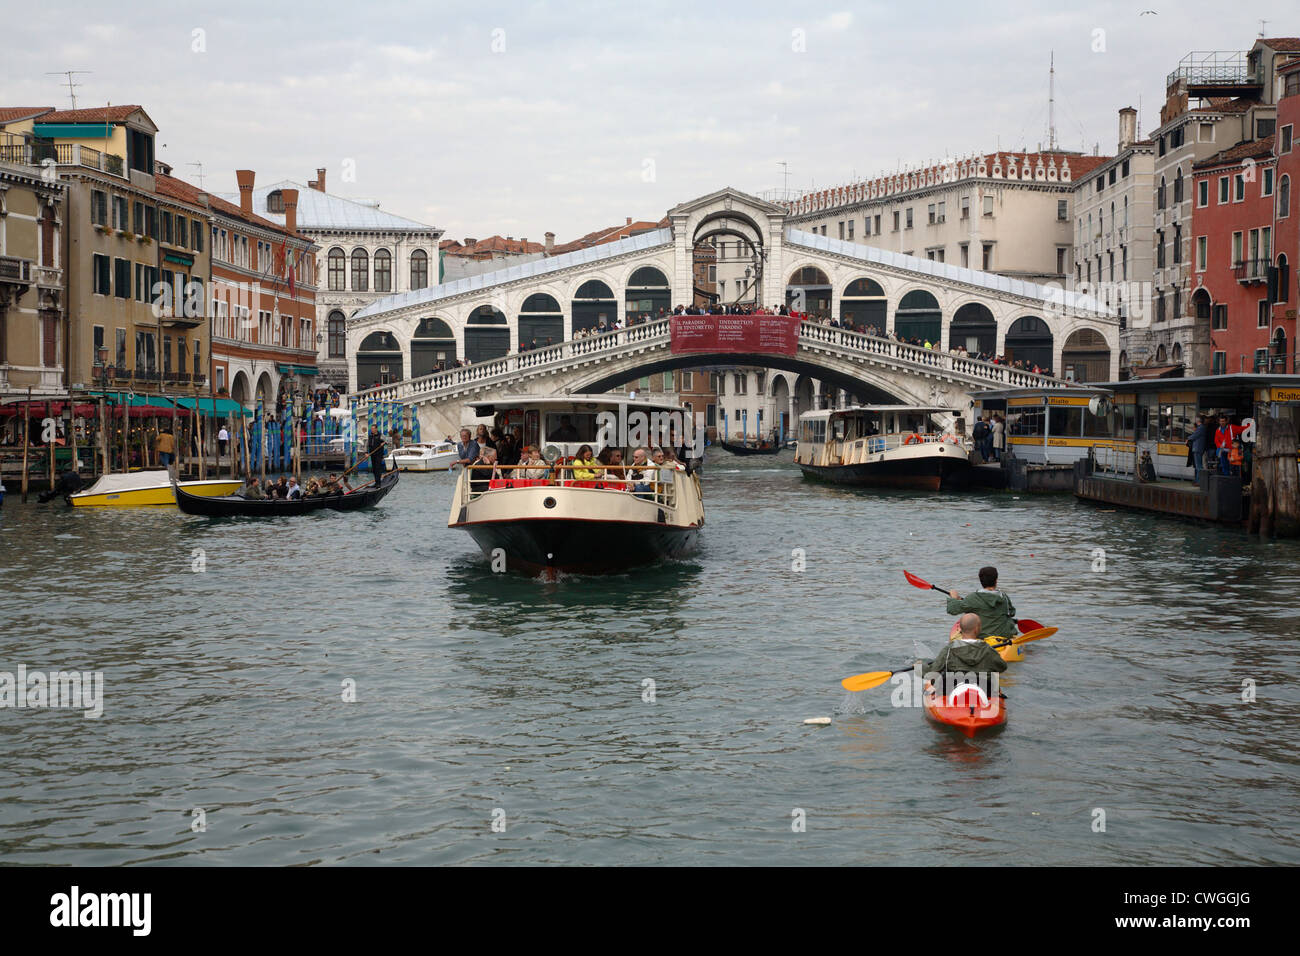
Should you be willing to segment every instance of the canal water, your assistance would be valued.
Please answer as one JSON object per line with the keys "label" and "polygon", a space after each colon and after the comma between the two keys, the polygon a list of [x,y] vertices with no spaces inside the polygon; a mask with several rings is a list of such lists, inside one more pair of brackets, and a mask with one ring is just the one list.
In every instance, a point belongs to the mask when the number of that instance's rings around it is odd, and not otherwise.
{"label": "canal water", "polygon": [[[8,499],[0,511],[0,669],[103,671],[103,716],[92,720],[71,709],[0,709],[0,862],[18,864],[612,864],[997,864],[1300,864],[1300,756],[1294,743],[1300,709],[1300,548],[1204,525],[1098,508],[1063,496],[857,492],[803,481],[789,459],[740,459],[714,453],[703,480],[708,519],[695,560],[614,577],[544,581],[494,574],[465,534],[446,529],[451,476],[409,474],[376,511],[265,521],[208,521],[165,509],[82,510]],[[926,724],[919,710],[892,706],[890,685],[850,698],[838,683],[847,675],[910,664],[915,640],[937,650],[951,626],[940,595],[907,586],[903,569],[967,592],[983,564],[995,564],[1020,613],[1061,630],[1031,647],[1003,680],[1011,717],[1004,732],[972,741]],[[825,729],[802,721],[833,716]]]}

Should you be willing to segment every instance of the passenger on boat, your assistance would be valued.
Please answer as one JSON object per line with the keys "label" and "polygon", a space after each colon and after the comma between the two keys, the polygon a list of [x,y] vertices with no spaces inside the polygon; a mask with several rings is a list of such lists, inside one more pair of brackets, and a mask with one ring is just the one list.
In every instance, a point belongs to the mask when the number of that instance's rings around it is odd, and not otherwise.
{"label": "passenger on boat", "polygon": [[471,492],[480,493],[488,490],[490,486],[490,481],[503,477],[498,466],[496,449],[491,448],[484,448],[474,463],[475,467],[471,470],[470,481]]}
{"label": "passenger on boat", "polygon": [[305,490],[306,497],[312,497],[319,496],[322,492],[321,481],[314,477],[308,480]]}
{"label": "passenger on boat", "polygon": [[478,425],[476,431],[475,436],[475,440],[481,449],[485,447],[490,447],[495,449],[495,445],[485,425]]}
{"label": "passenger on boat", "polygon": [[959,636],[950,641],[933,660],[926,662],[923,667],[923,674],[945,674],[945,694],[953,689],[947,684],[956,682],[946,677],[950,672],[985,675],[1006,670],[1007,664],[992,647],[981,638],[983,628],[980,616],[974,613],[964,613],[959,621],[960,629]]}
{"label": "passenger on boat", "polygon": [[249,480],[241,497],[248,499],[260,500],[268,497],[261,487],[258,479],[254,477]]}
{"label": "passenger on boat", "polygon": [[504,432],[497,440],[498,463],[504,466],[517,464],[522,450],[509,432]]}
{"label": "passenger on boat", "polygon": [[978,614],[982,622],[982,628],[979,635],[981,639],[992,636],[1015,637],[1018,633],[1015,618],[1015,609],[1008,595],[997,588],[998,574],[996,567],[987,566],[980,569],[978,576],[983,589],[964,598],[955,591],[950,591],[946,609],[950,615],[973,613]]}
{"label": "passenger on boat", "polygon": [[575,480],[590,481],[597,480],[600,476],[595,467],[602,463],[594,457],[592,447],[584,444],[579,448],[572,464],[572,475]]}
{"label": "passenger on boat", "polygon": [[286,493],[286,500],[300,500],[303,496],[302,488],[299,486],[296,478],[290,477],[288,481]]}
{"label": "passenger on boat", "polygon": [[520,464],[524,466],[514,472],[519,477],[531,480],[541,480],[549,477],[550,465],[539,455],[535,446],[529,445],[525,450]]}
{"label": "passenger on boat", "polygon": [[274,487],[274,498],[283,499],[287,498],[288,492],[288,484],[286,476],[281,475]]}
{"label": "passenger on boat", "polygon": [[627,471],[627,478],[630,488],[637,497],[646,498],[652,498],[654,484],[658,473],[656,468],[650,462],[645,447],[639,447],[633,450],[633,458],[630,466]]}
{"label": "passenger on boat", "polygon": [[602,480],[623,481],[626,477],[625,470],[621,467],[623,462],[623,454],[621,450],[612,446],[606,446],[596,458],[601,464],[606,466],[601,475]]}
{"label": "passenger on boat", "polygon": [[467,428],[463,428],[460,433],[460,441],[457,445],[458,465],[468,465],[472,463],[478,458],[480,451],[480,444],[471,438],[471,433]]}

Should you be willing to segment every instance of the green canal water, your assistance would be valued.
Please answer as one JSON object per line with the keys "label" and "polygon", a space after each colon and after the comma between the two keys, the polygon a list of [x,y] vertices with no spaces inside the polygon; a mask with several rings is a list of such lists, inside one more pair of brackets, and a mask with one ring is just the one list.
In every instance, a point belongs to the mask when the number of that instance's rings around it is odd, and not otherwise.
{"label": "green canal water", "polygon": [[[1130,864],[1300,863],[1300,688],[1300,547],[1182,521],[1099,509],[1060,495],[863,493],[804,482],[789,460],[738,459],[715,453],[703,478],[708,520],[696,559],[615,577],[538,580],[494,574],[465,534],[446,529],[451,477],[408,475],[377,510],[262,522],[191,519],[169,509],[85,510],[7,500],[0,512],[0,669],[103,671],[103,716],[94,720],[70,709],[0,709],[0,862],[11,864],[814,864],[891,863]],[[970,741],[929,726],[916,709],[891,707],[890,686],[849,698],[838,683],[846,675],[910,664],[915,640],[937,649],[950,626],[940,595],[907,586],[902,569],[967,592],[985,563],[996,563],[1020,613],[1061,630],[1031,647],[1003,680],[1011,717],[1003,733]],[[827,729],[802,723],[833,715]]]}

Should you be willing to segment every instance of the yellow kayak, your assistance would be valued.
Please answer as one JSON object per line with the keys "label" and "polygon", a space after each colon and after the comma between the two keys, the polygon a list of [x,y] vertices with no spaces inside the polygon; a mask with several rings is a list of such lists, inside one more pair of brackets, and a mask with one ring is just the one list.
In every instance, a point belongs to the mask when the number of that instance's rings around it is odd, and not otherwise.
{"label": "yellow kayak", "polygon": [[[1004,661],[1011,662],[1024,661],[1024,651],[1018,647],[1009,645],[1002,647],[996,648],[998,654]],[[949,636],[950,641],[956,639],[960,631],[959,623],[954,623]],[[990,636],[984,640],[991,646],[1007,638]]]}

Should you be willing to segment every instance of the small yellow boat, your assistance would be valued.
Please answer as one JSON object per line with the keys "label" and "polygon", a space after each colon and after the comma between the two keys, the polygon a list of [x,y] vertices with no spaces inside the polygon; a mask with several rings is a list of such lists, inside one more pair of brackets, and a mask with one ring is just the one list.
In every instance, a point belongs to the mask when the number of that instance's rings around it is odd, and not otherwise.
{"label": "small yellow boat", "polygon": [[[96,507],[174,506],[176,502],[169,473],[166,468],[128,473],[104,475],[84,491],[71,495],[69,500],[73,506]],[[244,482],[238,479],[212,479],[180,482],[180,486],[191,494],[207,497],[231,495],[237,492]]]}

